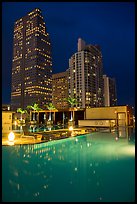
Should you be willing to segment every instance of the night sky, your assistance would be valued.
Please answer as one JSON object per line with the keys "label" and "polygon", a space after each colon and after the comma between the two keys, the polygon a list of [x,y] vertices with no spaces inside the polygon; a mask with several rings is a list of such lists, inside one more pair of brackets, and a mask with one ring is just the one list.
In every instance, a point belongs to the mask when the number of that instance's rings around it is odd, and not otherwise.
{"label": "night sky", "polygon": [[103,61],[103,73],[108,76],[116,79],[117,91],[118,105],[127,105],[135,106],[135,3],[133,2],[85,2],[27,2],[3,2],[2,5],[2,103],[6,104],[10,103],[11,81],[13,34],[13,27],[15,21],[24,16],[35,8],[40,8],[46,24],[47,30],[50,36],[52,47],[53,73],[56,73],[66,71],[69,65],[69,59],[77,50],[77,46],[78,38],[81,37],[87,44],[100,45],[102,51]]}

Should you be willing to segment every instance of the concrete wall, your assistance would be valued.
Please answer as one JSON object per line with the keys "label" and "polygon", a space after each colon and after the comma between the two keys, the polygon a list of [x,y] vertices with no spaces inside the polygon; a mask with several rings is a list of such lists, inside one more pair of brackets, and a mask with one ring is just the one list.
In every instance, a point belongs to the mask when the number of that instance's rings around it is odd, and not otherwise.
{"label": "concrete wall", "polygon": [[128,107],[124,106],[117,106],[115,107],[107,107],[91,108],[87,109],[86,108],[85,119],[116,119],[118,111],[119,112],[126,112],[126,108]]}
{"label": "concrete wall", "polygon": [[116,125],[121,126],[131,125],[132,121],[132,116],[133,118],[132,111],[128,111],[130,110],[128,106],[116,106],[114,107],[103,107],[93,108],[89,108],[85,110],[85,118],[83,119],[88,120],[95,120],[93,119],[97,120],[97,119],[99,120],[101,119],[106,120],[104,119],[108,120],[112,120],[112,119],[116,121]]}
{"label": "concrete wall", "polygon": [[85,126],[90,127],[88,126],[97,127],[111,127],[115,126],[115,120],[79,120],[78,123],[79,127]]}
{"label": "concrete wall", "polygon": [[12,118],[13,112],[7,111],[2,111],[2,133],[8,133],[12,131]]}

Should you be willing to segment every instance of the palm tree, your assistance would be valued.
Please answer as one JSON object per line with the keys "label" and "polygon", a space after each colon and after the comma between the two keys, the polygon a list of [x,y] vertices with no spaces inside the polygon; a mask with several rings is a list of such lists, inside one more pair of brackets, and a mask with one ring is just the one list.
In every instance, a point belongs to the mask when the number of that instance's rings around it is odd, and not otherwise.
{"label": "palm tree", "polygon": [[28,112],[26,111],[28,110],[23,110],[22,108],[18,108],[17,111],[19,113],[21,113],[21,116],[20,120],[22,121],[22,115]]}
{"label": "palm tree", "polygon": [[[77,102],[76,98],[69,97],[64,99],[70,104],[71,108],[73,108],[75,104],[76,106]],[[74,108],[72,113],[72,110],[71,113],[71,121],[73,121],[74,112]]]}
{"label": "palm tree", "polygon": [[[34,105],[28,105],[27,108],[30,109],[30,122],[31,120],[31,110],[36,111],[34,112],[38,112],[38,118],[39,120],[39,111],[42,110],[40,107],[39,108],[37,103],[34,103]],[[35,120],[35,113],[34,116],[33,120]],[[38,121],[38,122],[39,122],[40,121]]]}
{"label": "palm tree", "polygon": [[56,109],[54,105],[50,102],[51,103],[44,105],[46,106],[49,111],[50,109],[49,120],[50,122],[51,120],[51,111]]}

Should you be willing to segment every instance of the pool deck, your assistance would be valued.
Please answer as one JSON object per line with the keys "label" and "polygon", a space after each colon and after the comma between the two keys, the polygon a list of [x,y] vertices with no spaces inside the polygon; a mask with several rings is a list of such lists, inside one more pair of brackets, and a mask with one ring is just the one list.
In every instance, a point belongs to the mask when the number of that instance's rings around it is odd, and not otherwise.
{"label": "pool deck", "polygon": [[75,128],[71,131],[70,131],[67,129],[62,129],[54,130],[43,132],[35,132],[35,134],[39,135],[44,136],[42,140],[41,137],[38,137],[34,138],[30,136],[26,136],[28,135],[22,137],[22,134],[20,133],[15,133],[14,132],[15,136],[14,142],[9,142],[8,139],[8,133],[7,136],[2,136],[2,145],[10,146],[15,145],[33,144],[43,143],[44,142],[48,142],[54,140],[66,139],[66,138],[79,136],[81,135],[90,133],[94,131],[94,129],[92,128]]}

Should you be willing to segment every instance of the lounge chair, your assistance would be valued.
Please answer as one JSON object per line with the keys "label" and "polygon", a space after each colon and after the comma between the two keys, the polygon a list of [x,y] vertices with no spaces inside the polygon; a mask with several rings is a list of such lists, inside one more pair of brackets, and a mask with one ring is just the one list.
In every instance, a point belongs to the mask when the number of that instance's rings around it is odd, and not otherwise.
{"label": "lounge chair", "polygon": [[32,138],[36,139],[40,139],[41,141],[42,137],[42,134],[38,134],[30,132],[29,131],[27,126],[23,126],[22,129],[23,127],[23,135],[22,133],[21,138],[24,137]]}

